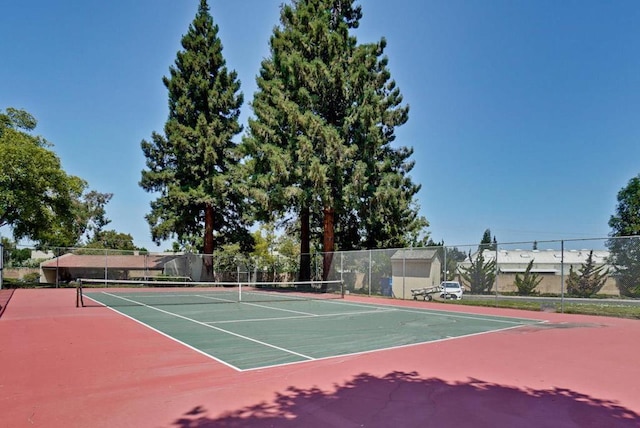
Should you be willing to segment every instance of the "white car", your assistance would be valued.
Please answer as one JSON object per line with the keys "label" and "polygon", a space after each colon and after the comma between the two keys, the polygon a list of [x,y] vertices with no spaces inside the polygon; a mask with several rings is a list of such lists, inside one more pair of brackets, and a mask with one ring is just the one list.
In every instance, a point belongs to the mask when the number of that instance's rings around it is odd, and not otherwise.
{"label": "white car", "polygon": [[462,298],[463,293],[463,289],[461,285],[458,281],[443,281],[440,286],[440,297],[444,299],[454,299],[458,300]]}

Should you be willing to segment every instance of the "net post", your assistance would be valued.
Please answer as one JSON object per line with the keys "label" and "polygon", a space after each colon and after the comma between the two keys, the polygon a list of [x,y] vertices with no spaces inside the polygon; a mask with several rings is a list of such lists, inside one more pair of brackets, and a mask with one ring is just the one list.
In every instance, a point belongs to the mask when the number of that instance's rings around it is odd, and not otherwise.
{"label": "net post", "polygon": [[84,307],[83,297],[82,288],[82,283],[80,279],[77,286],[76,287],[76,308],[80,307]]}

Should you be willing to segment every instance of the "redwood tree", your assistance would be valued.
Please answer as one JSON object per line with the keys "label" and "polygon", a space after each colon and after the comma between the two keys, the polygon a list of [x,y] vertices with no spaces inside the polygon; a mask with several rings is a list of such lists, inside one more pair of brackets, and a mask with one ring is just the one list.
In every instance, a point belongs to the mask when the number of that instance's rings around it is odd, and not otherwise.
{"label": "redwood tree", "polygon": [[254,98],[253,107],[256,118],[249,121],[251,133],[244,141],[245,152],[250,158],[249,164],[253,180],[254,197],[262,206],[263,217],[272,218],[292,213],[299,218],[301,226],[301,265],[300,279],[307,279],[310,272],[308,253],[310,248],[311,220],[320,215],[323,233],[323,249],[326,254],[324,272],[326,278],[331,253],[334,249],[334,221],[336,210],[340,210],[343,199],[344,170],[353,159],[354,150],[344,138],[343,132],[348,104],[348,65],[357,41],[349,35],[349,29],[356,27],[361,16],[360,7],[354,7],[351,0],[299,0],[281,8],[281,27],[276,27],[270,41],[271,56],[263,61],[257,82],[259,89]]}
{"label": "redwood tree", "polygon": [[[143,140],[141,144],[146,160],[147,169],[142,171],[141,185],[146,191],[158,193],[158,198],[151,202],[151,212],[146,216],[155,243],[175,236],[181,245],[190,246],[209,255],[213,253],[215,245],[231,241],[251,243],[243,215],[245,211],[245,200],[239,177],[236,144],[231,139],[241,131],[238,119],[243,98],[236,72],[227,70],[220,39],[206,0],[201,0],[197,13],[187,32],[182,38],[182,50],[178,52],[174,66],[170,67],[170,76],[162,78],[169,94],[169,115],[164,128],[164,135],[154,132],[151,143]],[[205,264],[210,270],[211,264],[209,259]]]}
{"label": "redwood tree", "polygon": [[[362,16],[361,8],[351,0],[295,0],[292,5],[284,5],[281,12],[281,26],[276,28],[270,42],[271,56],[263,61],[257,81],[259,89],[253,101],[254,118],[249,120],[250,132],[243,142],[255,198],[260,208],[262,220],[272,220],[288,216],[299,219],[301,234],[301,257],[308,253],[310,238],[319,231],[324,255],[323,275],[326,279],[330,269],[332,253],[337,244],[346,249],[365,245],[370,248],[395,242],[397,237],[426,224],[418,215],[413,197],[418,190],[407,175],[414,165],[409,159],[412,149],[391,147],[395,127],[406,122],[408,107],[401,107],[402,98],[387,69],[387,61],[383,54],[386,42],[358,45],[351,31],[357,27]],[[308,259],[301,258],[301,280],[309,273]]]}

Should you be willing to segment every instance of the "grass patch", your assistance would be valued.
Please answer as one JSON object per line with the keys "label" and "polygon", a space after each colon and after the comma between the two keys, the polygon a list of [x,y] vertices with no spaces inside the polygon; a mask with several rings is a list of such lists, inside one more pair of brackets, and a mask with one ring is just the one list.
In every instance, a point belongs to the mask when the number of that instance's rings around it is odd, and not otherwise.
{"label": "grass patch", "polygon": [[625,304],[608,302],[599,299],[595,302],[575,303],[570,303],[564,302],[564,309],[560,302],[538,301],[522,301],[495,299],[474,299],[471,297],[460,300],[454,301],[441,301],[446,304],[452,304],[474,306],[492,307],[536,311],[542,310],[552,312],[615,317],[634,319],[640,319],[640,305]]}
{"label": "grass patch", "polygon": [[636,319],[640,319],[640,306],[608,304],[604,303],[596,304],[598,303],[590,304],[572,304],[574,303],[566,304],[565,302],[564,309],[564,313],[607,316]]}

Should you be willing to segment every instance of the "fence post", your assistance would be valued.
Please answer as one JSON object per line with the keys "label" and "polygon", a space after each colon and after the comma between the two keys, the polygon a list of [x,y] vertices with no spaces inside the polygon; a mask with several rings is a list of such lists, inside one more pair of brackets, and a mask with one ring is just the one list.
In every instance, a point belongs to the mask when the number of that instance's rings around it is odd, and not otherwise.
{"label": "fence post", "polygon": [[[4,246],[0,241],[0,291],[3,287],[3,278],[4,260]],[[0,238],[1,240],[1,236],[0,234]]]}
{"label": "fence post", "polygon": [[405,297],[406,271],[406,252],[404,251],[402,252],[403,256],[403,268],[402,287],[402,298],[404,301]]}
{"label": "fence post", "polygon": [[372,282],[372,250],[369,250],[369,256],[368,275],[368,293],[369,297],[371,296]]}
{"label": "fence post", "polygon": [[443,247],[442,245],[443,253],[443,260],[444,262],[442,271],[444,274],[444,279],[441,278],[441,283],[444,281],[448,281],[447,272],[448,274],[447,263],[447,248],[444,244],[444,240],[443,243]]}
{"label": "fence post", "polygon": [[497,308],[498,306],[498,293],[499,295],[498,288],[498,274],[499,276],[498,260],[499,248],[498,250],[499,245],[497,244],[496,243],[495,252],[495,276],[494,280],[495,294],[495,304]]}
{"label": "fence post", "polygon": [[56,260],[56,288],[60,287],[59,286],[59,261],[60,253],[59,248],[56,247],[56,253],[57,251]]}
{"label": "fence post", "polygon": [[564,294],[565,290],[564,288],[565,284],[564,277],[564,240],[561,240],[561,313],[564,313]]}

